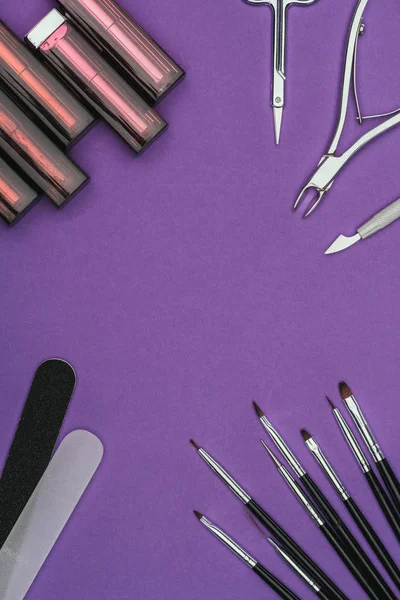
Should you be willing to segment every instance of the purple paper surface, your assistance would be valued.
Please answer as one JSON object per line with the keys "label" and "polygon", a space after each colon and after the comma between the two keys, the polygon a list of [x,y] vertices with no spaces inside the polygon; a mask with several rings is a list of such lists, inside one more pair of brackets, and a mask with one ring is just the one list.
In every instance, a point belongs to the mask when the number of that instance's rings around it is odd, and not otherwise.
{"label": "purple paper surface", "polygon": [[[53,355],[71,361],[79,380],[62,433],[84,427],[100,436],[105,446],[104,462],[28,594],[29,600],[110,599],[235,600],[277,597],[194,519],[193,508],[207,514],[305,600],[314,596],[291,572],[247,519],[242,506],[202,462],[188,442],[191,436],[217,458],[354,600],[366,597],[285,486],[260,445],[259,437],[266,438],[250,403],[256,399],[346,520],[348,516],[300,439],[299,429],[305,427],[314,435],[395,558],[399,559],[398,546],[341,435],[323,397],[326,393],[341,407],[336,383],[344,378],[356,393],[389,459],[400,474],[398,425],[400,414],[399,223],[338,255],[326,257],[323,253],[339,233],[350,234],[373,214],[400,196],[400,129],[394,129],[361,151],[338,177],[320,208],[306,221],[291,212],[292,203],[329,144],[337,117],[345,44],[355,1],[321,0],[313,6],[289,8],[287,60],[287,96],[280,147],[275,147],[270,102],[272,13],[266,6],[252,7],[239,0],[124,0],[123,4],[187,72],[187,79],[157,107],[171,128],[138,159],[107,125],[101,123],[73,148],[70,154],[92,178],[91,183],[60,213],[44,198],[13,230],[0,223],[1,290],[0,363],[0,458],[4,461],[37,365]],[[364,115],[394,110],[400,104],[400,12],[397,0],[371,1],[365,13],[366,33],[360,41],[358,67],[360,99]],[[21,37],[54,5],[47,0],[1,0],[0,15]],[[346,148],[375,122],[358,127],[352,103],[340,150]]]}

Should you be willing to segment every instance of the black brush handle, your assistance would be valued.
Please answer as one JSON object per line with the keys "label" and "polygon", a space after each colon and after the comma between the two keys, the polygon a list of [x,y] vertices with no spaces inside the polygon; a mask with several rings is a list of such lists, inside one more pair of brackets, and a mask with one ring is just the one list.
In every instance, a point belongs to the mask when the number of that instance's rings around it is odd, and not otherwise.
{"label": "black brush handle", "polygon": [[320,510],[327,516],[329,521],[346,546],[349,554],[356,565],[365,578],[369,580],[376,591],[382,594],[380,600],[386,599],[397,600],[390,588],[361,546],[341,518],[309,475],[305,474],[301,479],[313,500]]}
{"label": "black brush handle", "polygon": [[391,466],[385,457],[384,459],[376,463],[378,469],[385,484],[387,489],[392,497],[393,501],[398,512],[400,512],[400,484]]}
{"label": "black brush handle", "polygon": [[259,521],[264,527],[268,529],[273,536],[289,550],[293,556],[300,564],[316,581],[320,582],[328,589],[332,596],[331,600],[348,600],[344,594],[329,578],[321,569],[274,520],[252,498],[246,505],[249,510]]}
{"label": "black brush handle", "polygon": [[332,596],[329,591],[325,587],[321,587],[319,591],[317,592],[316,593],[317,597],[321,599],[319,600],[334,600]]}
{"label": "black brush handle", "polygon": [[365,516],[352,498],[348,498],[344,503],[351,516],[366,540],[383,566],[395,584],[400,590],[400,571],[393,559]]}
{"label": "black brush handle", "polygon": [[296,595],[281,582],[264,567],[260,563],[256,563],[256,565],[252,569],[262,580],[282,598],[285,600],[300,600],[298,596]]}
{"label": "black brush handle", "polygon": [[400,517],[374,471],[370,470],[364,474],[367,481],[389,524],[396,537],[400,542]]}
{"label": "black brush handle", "polygon": [[342,541],[334,531],[326,524],[319,527],[319,528],[329,543],[355,578],[371,600],[382,600],[385,596],[376,592],[374,587],[372,587],[369,581],[364,576],[362,572],[348,555],[347,548],[343,545]]}

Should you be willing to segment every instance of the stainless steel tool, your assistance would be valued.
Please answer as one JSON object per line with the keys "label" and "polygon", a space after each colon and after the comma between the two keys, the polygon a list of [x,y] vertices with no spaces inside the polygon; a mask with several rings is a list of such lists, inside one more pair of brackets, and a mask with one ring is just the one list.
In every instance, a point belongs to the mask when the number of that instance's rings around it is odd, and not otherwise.
{"label": "stainless steel tool", "polygon": [[398,199],[376,214],[364,224],[357,229],[357,233],[351,237],[340,235],[326,251],[325,254],[331,254],[339,252],[351,246],[362,239],[366,239],[375,233],[383,229],[395,221],[400,218],[400,199]]}

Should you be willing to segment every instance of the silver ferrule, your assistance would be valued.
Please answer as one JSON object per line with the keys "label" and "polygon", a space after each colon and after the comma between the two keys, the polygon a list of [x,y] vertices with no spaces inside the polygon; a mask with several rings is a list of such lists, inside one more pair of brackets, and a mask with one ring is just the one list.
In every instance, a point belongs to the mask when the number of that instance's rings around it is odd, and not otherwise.
{"label": "silver ferrule", "polygon": [[372,456],[375,462],[379,462],[385,458],[368,424],[365,419],[363,414],[354,396],[352,395],[344,400],[344,402],[354,421],[360,433]]}
{"label": "silver ferrule", "polygon": [[204,460],[218,476],[244,504],[246,504],[252,499],[231,476],[203,449],[201,447],[198,451],[199,454]]}
{"label": "silver ferrule", "polygon": [[296,481],[283,465],[278,469],[281,474],[291,489],[300,501],[306,508],[309,513],[318,526],[324,525],[324,521],[322,517],[309,499],[305,493]]}
{"label": "silver ferrule", "polygon": [[341,481],[332,467],[321,450],[315,439],[312,437],[305,442],[308,448],[313,455],[325,474],[328,478],[339,495],[344,501],[348,500],[350,496]]}
{"label": "silver ferrule", "polygon": [[363,473],[367,473],[371,470],[371,466],[356,438],[343,416],[339,409],[336,408],[332,411],[335,417],[343,434],[355,457]]}
{"label": "silver ferrule", "polygon": [[200,520],[207,528],[214,535],[246,564],[252,569],[256,566],[257,562],[240,546],[222,530],[204,516]]}
{"label": "silver ferrule", "polygon": [[305,571],[300,567],[284,549],[276,544],[273,540],[269,539],[270,542],[278,553],[300,578],[304,580],[313,590],[314,592],[318,593],[321,589],[315,581],[309,577]]}
{"label": "silver ferrule", "polygon": [[47,38],[55,32],[67,19],[56,9],[52,9],[27,35],[25,39],[33,48],[38,49]]}
{"label": "silver ferrule", "polygon": [[260,420],[264,427],[275,444],[287,461],[291,467],[298,477],[302,477],[306,473],[297,459],[280,435],[272,425],[269,421],[265,415],[260,419]]}

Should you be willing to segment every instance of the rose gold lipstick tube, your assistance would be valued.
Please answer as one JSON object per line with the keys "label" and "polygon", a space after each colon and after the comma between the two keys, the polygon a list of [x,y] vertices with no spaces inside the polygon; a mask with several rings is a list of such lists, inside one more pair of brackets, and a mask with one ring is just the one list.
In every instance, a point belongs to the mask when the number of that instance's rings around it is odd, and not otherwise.
{"label": "rose gold lipstick tube", "polygon": [[79,138],[89,127],[94,121],[94,117],[89,112],[65,86],[61,84],[53,74],[49,72],[23,43],[0,20],[0,77],[8,86],[18,99],[25,103],[38,121],[48,129],[55,138],[65,146]]}
{"label": "rose gold lipstick tube", "polygon": [[137,153],[144,149],[166,128],[167,124],[122,78],[104,59],[93,46],[89,43],[61,13],[54,9],[25,37],[28,43],[39,51],[42,58],[97,111]]}
{"label": "rose gold lipstick tube", "polygon": [[4,91],[0,89],[0,147],[5,153],[28,177],[31,181],[59,207],[63,204],[88,181],[88,177],[63,153],[61,149],[44,134],[28,117]]}
{"label": "rose gold lipstick tube", "polygon": [[113,0],[58,0],[65,15],[76,23],[84,34],[91,38],[95,43],[100,44],[107,57],[136,88],[139,92],[151,104],[158,102],[174,85],[184,77],[185,73],[135,21]]}
{"label": "rose gold lipstick tube", "polygon": [[17,167],[13,165],[13,167],[0,157],[0,216],[10,225],[14,223],[27,209],[31,207],[38,198],[38,194],[23,178],[21,174],[17,172]]}

